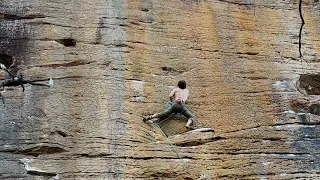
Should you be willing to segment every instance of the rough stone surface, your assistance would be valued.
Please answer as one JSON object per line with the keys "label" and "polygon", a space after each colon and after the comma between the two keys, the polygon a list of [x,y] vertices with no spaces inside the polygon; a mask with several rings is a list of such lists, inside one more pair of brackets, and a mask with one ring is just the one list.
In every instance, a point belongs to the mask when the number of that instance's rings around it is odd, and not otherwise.
{"label": "rough stone surface", "polygon": [[[56,84],[53,89],[28,85],[23,93],[20,87],[6,89],[1,93],[5,98],[5,104],[0,104],[0,179],[203,179],[320,179],[320,122],[319,111],[319,83],[320,47],[320,1],[303,1],[303,14],[306,22],[302,36],[302,49],[304,60],[299,60],[298,39],[300,20],[297,1],[288,0],[280,1],[264,0],[246,1],[232,0],[65,0],[1,0],[0,5],[0,61],[7,66],[15,59],[15,64],[9,69],[14,73],[22,73],[26,79],[47,81],[51,76]],[[168,94],[179,79],[185,79],[191,92],[188,106],[198,122],[215,131],[189,132],[165,137],[159,128],[142,123],[142,116],[163,110],[168,98]],[[168,123],[165,128],[173,126]]]}

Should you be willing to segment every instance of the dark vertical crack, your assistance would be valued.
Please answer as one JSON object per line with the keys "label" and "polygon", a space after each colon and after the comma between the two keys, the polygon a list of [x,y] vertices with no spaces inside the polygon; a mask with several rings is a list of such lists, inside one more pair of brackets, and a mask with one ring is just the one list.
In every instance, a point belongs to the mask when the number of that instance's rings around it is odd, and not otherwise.
{"label": "dark vertical crack", "polygon": [[303,56],[301,50],[301,45],[302,33],[303,27],[305,23],[302,13],[302,0],[299,0],[299,12],[301,20],[301,25],[299,33],[299,53],[301,60]]}
{"label": "dark vertical crack", "polygon": [[98,27],[96,33],[95,43],[98,44],[100,44],[102,39],[102,31],[101,33],[102,29],[103,27],[104,29],[104,25],[103,18],[100,18],[99,21]]}

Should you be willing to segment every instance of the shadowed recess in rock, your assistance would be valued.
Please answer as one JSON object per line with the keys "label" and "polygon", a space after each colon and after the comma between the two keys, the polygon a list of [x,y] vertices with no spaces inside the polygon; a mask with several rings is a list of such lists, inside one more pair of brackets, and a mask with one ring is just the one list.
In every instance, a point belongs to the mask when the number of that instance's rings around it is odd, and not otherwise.
{"label": "shadowed recess in rock", "polygon": [[57,130],[53,132],[50,132],[50,135],[58,134],[63,137],[67,137],[69,135],[67,133],[61,130]]}
{"label": "shadowed recess in rock", "polygon": [[170,67],[163,67],[161,68],[163,71],[172,72],[176,72],[176,70]]}
{"label": "shadowed recess in rock", "polygon": [[31,155],[36,156],[43,154],[52,154],[57,153],[66,152],[67,150],[63,148],[58,145],[38,145],[36,146],[20,150],[14,151],[14,153],[21,154]]}
{"label": "shadowed recess in rock", "polygon": [[12,56],[5,54],[0,53],[0,63],[4,65],[5,65],[6,68],[8,68],[13,64],[14,60],[14,58]]}
{"label": "shadowed recess in rock", "polygon": [[214,137],[213,137],[205,139],[201,138],[197,139],[193,139],[180,142],[178,142],[172,143],[177,146],[184,147],[197,146],[202,145],[207,143],[216,141],[220,140],[225,139],[225,138],[218,136]]}
{"label": "shadowed recess in rock", "polygon": [[55,41],[65,46],[66,47],[75,47],[77,42],[75,39],[71,38],[68,38],[64,39],[59,39]]}
{"label": "shadowed recess in rock", "polygon": [[308,95],[320,95],[320,74],[302,74],[299,79],[300,84],[299,87],[305,89]]}
{"label": "shadowed recess in rock", "polygon": [[16,15],[3,13],[0,13],[0,19],[11,20],[16,20],[29,19],[44,18],[45,18],[45,16],[40,14],[34,14],[23,16]]}

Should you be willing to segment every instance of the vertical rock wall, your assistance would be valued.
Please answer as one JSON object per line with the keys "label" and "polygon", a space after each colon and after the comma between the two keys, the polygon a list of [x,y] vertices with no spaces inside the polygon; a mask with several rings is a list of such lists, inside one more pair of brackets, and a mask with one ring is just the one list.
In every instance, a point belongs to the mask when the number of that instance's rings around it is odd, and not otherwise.
{"label": "vertical rock wall", "polygon": [[[301,21],[298,12],[298,1],[174,0],[118,0],[66,1],[62,0],[24,1],[11,0],[0,2],[0,60],[13,57],[16,63],[10,70],[24,75],[26,79],[45,81],[52,76],[55,83],[54,89],[27,85],[24,93],[20,88],[6,88],[2,93],[6,102],[0,106],[0,179],[151,179],[155,178],[176,179],[282,179],[302,178],[319,179],[319,116],[294,109],[290,103],[294,100],[311,97],[298,91],[297,84],[300,74],[319,73],[320,36],[319,1],[303,1],[303,10],[306,23],[303,31],[302,50],[306,63],[298,58],[298,35]],[[215,130],[215,132],[190,132],[165,138],[158,126],[148,126],[142,122],[142,116],[163,110],[168,98],[168,94],[179,79],[185,79],[191,92],[188,105],[198,122]],[[315,98],[314,104],[319,104],[319,99]]]}

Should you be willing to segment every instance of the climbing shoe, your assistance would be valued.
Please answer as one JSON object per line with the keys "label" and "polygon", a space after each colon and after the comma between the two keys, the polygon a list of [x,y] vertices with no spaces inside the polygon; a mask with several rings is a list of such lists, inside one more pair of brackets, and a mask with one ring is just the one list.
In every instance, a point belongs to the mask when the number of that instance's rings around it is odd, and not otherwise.
{"label": "climbing shoe", "polygon": [[193,123],[193,119],[191,118],[189,118],[186,125],[186,128],[191,129],[190,125]]}
{"label": "climbing shoe", "polygon": [[143,118],[143,122],[145,122],[146,124],[147,121],[152,119],[152,117],[150,116],[144,116]]}
{"label": "climbing shoe", "polygon": [[155,123],[151,120],[148,120],[144,123],[151,124]]}

